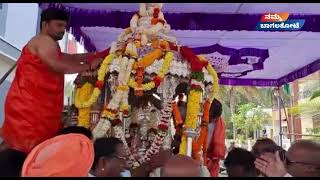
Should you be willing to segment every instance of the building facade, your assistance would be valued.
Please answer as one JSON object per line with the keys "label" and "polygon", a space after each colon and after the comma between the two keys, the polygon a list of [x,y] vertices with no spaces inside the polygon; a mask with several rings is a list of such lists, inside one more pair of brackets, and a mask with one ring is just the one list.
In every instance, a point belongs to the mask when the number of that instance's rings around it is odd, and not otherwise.
{"label": "building facade", "polygon": [[[22,49],[25,44],[36,34],[38,30],[38,26],[39,16],[40,11],[37,3],[0,3],[0,78],[15,64],[20,55]],[[4,103],[6,95],[14,76],[15,72],[14,70],[0,86],[0,124],[1,126],[4,118]]]}

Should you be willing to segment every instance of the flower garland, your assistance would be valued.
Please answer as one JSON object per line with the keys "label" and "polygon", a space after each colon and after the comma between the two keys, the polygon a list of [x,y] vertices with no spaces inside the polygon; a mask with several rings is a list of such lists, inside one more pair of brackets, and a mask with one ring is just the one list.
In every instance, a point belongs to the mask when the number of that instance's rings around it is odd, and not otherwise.
{"label": "flower garland", "polygon": [[137,69],[137,76],[136,74],[137,81],[136,79],[137,87],[135,89],[135,95],[137,96],[141,96],[143,95],[143,91],[142,87],[143,79],[144,68],[140,66]]}
{"label": "flower garland", "polygon": [[123,128],[120,126],[114,126],[113,129],[114,129],[115,137],[120,139],[123,143],[125,150],[126,153],[128,157],[129,162],[128,160],[128,162],[129,166],[134,169],[135,168],[139,167],[140,165],[132,154],[128,145],[125,139],[125,134],[124,136]]}
{"label": "flower garland", "polygon": [[[90,113],[91,109],[90,107],[86,107],[84,108],[79,108],[78,122],[78,126],[83,126],[81,127],[89,128],[90,126]],[[76,99],[82,101],[86,101],[90,98],[93,91],[93,86],[91,83],[87,82],[80,88],[76,88],[78,89],[76,90],[79,97]]]}
{"label": "flower garland", "polygon": [[[165,56],[164,61],[162,65],[162,66],[157,74],[157,75],[151,82],[147,83],[141,85],[142,90],[145,91],[150,90],[158,86],[159,86],[170,67],[170,65],[173,59],[173,53],[171,52],[167,52]],[[129,81],[128,86],[136,90],[138,87],[138,83],[132,78],[130,78]]]}
{"label": "flower garland", "polygon": [[76,91],[75,106],[78,108],[87,108],[93,105],[97,100],[97,99],[101,93],[101,89],[102,89],[104,84],[104,80],[107,68],[110,63],[114,58],[116,56],[113,54],[111,54],[107,56],[102,63],[99,70],[98,71],[98,79],[95,86],[96,86],[93,90],[93,92],[91,96],[88,100],[84,101],[81,101],[79,98],[79,91]]}
{"label": "flower garland", "polygon": [[[203,158],[205,161],[206,157],[207,147],[206,140],[208,136],[208,130],[209,116],[210,104],[211,106],[210,100],[206,100],[203,106],[203,115],[201,125],[200,135],[197,140],[193,141],[192,146],[193,155],[194,159],[199,160],[200,160],[200,154],[201,148],[202,146],[203,154]],[[206,163],[206,161],[203,162]]]}
{"label": "flower garland", "polygon": [[114,120],[118,111],[119,105],[121,111],[125,112],[126,115],[128,112],[129,107],[128,102],[128,98],[129,88],[127,84],[130,76],[133,65],[133,64],[135,60],[131,58],[130,61],[126,56],[122,58],[118,79],[119,84],[116,92],[108,104],[106,108],[102,113],[102,117],[106,117],[110,119],[110,120]]}
{"label": "flower garland", "polygon": [[[204,80],[204,76],[202,70],[202,68],[206,66],[209,63],[202,61],[200,61],[198,57],[193,53],[192,49],[189,48],[185,46],[184,46],[180,48],[180,52],[183,57],[191,64],[191,71],[192,69],[191,78],[191,88],[188,95],[187,112],[185,123],[185,129],[196,129],[199,111],[200,111],[200,103],[202,91],[204,87],[203,80]],[[180,146],[179,153],[180,154],[186,155],[187,147],[187,138],[185,133],[183,133],[181,138],[181,142]]]}
{"label": "flower garland", "polygon": [[217,97],[219,90],[219,80],[218,75],[217,73],[211,65],[212,64],[208,64],[207,68],[208,72],[213,78],[213,88],[212,95],[210,101],[212,102],[213,99]]}
{"label": "flower garland", "polygon": [[146,152],[143,158],[139,160],[141,164],[142,163],[146,161],[151,159],[150,158],[150,157],[155,154],[159,152],[161,146],[166,136],[169,125],[169,121],[172,113],[172,103],[166,100],[164,100],[163,104],[163,108],[161,111],[161,120],[159,125],[158,126],[159,131],[156,136],[151,146]]}
{"label": "flower garland", "polygon": [[[210,102],[212,102],[213,99],[217,97],[219,90],[219,80],[217,72],[215,70],[209,62],[206,67],[207,70],[210,75],[212,76],[213,80],[213,87],[212,94],[210,98]],[[204,56],[200,55],[198,55],[199,60],[203,62],[208,62],[205,58]]]}
{"label": "flower garland", "polygon": [[139,67],[143,68],[144,69],[148,67],[149,66],[154,63],[155,60],[160,58],[162,55],[162,50],[160,49],[155,49],[155,50],[145,55],[142,59],[137,62],[134,63],[133,69],[135,70]]}
{"label": "flower garland", "polygon": [[175,128],[176,128],[181,125],[183,124],[183,120],[179,109],[177,104],[174,100],[173,102],[172,108],[174,119],[175,124]]}
{"label": "flower garland", "polygon": [[[196,129],[198,116],[200,109],[200,105],[201,91],[195,89],[191,89],[188,96],[189,98],[187,105],[187,113],[185,123],[185,129]],[[181,140],[179,155],[180,154],[186,155],[187,149],[187,138],[185,133],[183,133]]]}
{"label": "flower garland", "polygon": [[110,129],[111,125],[111,122],[109,120],[102,118],[101,117],[98,123],[94,128],[92,131],[93,138],[94,140],[100,138],[104,137],[109,129]]}

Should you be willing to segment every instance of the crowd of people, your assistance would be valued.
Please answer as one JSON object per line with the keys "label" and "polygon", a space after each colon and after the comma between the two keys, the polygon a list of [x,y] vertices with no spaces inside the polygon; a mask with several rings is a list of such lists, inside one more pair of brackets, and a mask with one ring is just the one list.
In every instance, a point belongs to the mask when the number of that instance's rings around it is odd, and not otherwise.
{"label": "crowd of people", "polygon": [[263,138],[256,141],[252,148],[251,152],[245,149],[235,147],[230,150],[224,162],[227,171],[228,177],[320,177],[320,143],[315,141],[302,139],[303,140],[298,140],[293,143],[290,148],[286,151],[281,147],[276,144],[273,140],[267,138]]}
{"label": "crowd of people", "polygon": [[[200,162],[188,156],[173,153],[171,149],[163,150],[152,156],[150,160],[143,164],[139,168],[133,169],[129,168],[126,161],[126,156],[122,141],[113,137],[106,137],[97,139],[93,142],[91,131],[83,127],[67,127],[62,130],[54,137],[43,142],[38,145],[28,154],[10,148],[0,151],[0,176],[3,177],[72,177],[149,177],[154,171],[153,176],[168,177],[210,177],[211,175],[206,166],[201,165]],[[251,152],[245,149],[234,146],[227,152],[224,162],[228,177],[320,177],[320,143],[309,140],[299,140],[292,144],[287,152],[270,139],[265,138],[257,140],[253,147]]]}

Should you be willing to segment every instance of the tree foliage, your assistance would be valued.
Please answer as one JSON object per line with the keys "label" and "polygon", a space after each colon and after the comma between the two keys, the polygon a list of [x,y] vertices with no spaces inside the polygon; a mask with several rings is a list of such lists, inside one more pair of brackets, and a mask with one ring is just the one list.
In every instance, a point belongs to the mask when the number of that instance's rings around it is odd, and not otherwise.
{"label": "tree foliage", "polygon": [[239,131],[238,132],[239,134],[244,135],[248,138],[251,134],[258,130],[261,130],[265,124],[267,124],[271,117],[268,113],[264,112],[262,108],[253,103],[246,103],[248,104],[244,104],[240,105],[235,114],[233,114],[231,120],[235,125]]}

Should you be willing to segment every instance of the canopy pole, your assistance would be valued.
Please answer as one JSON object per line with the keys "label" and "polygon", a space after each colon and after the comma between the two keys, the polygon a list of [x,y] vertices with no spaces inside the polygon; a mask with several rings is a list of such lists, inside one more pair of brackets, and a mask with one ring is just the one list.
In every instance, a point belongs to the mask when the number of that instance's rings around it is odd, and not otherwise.
{"label": "canopy pole", "polygon": [[189,128],[185,130],[185,131],[187,138],[187,156],[192,157],[192,143],[193,139],[196,135],[196,133],[194,129]]}
{"label": "canopy pole", "polygon": [[280,87],[277,87],[277,91],[276,89],[277,93],[276,94],[277,98],[277,102],[279,117],[279,138],[278,142],[281,147],[282,147],[282,125],[281,110],[281,103],[280,105],[281,101],[280,92]]}
{"label": "canopy pole", "polygon": [[[292,135],[291,138],[291,143],[295,141],[295,134],[294,136],[295,131],[294,122],[294,118],[292,113],[290,113],[291,124],[290,122],[291,126],[291,131]],[[290,94],[290,106],[292,109],[293,106],[293,102],[294,104],[293,100],[293,96],[294,95]]]}

